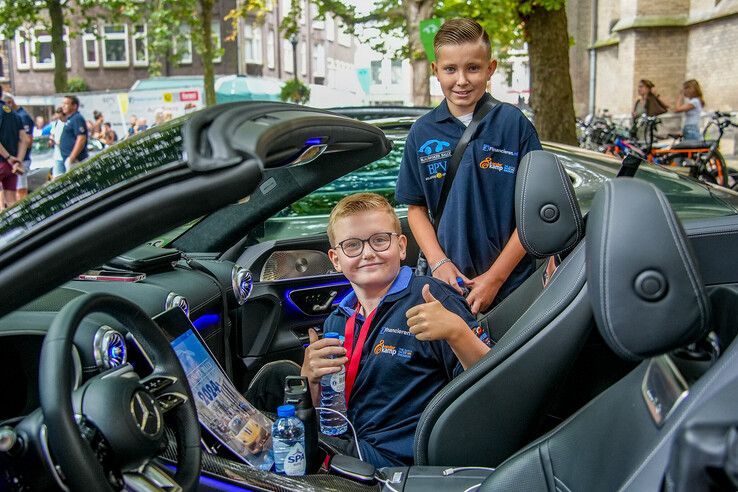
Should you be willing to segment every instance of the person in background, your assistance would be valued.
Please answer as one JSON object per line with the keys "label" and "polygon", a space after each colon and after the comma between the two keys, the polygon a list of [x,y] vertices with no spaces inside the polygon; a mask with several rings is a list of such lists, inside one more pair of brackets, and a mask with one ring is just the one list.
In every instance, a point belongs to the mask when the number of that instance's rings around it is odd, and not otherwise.
{"label": "person in background", "polygon": [[682,132],[683,136],[683,140],[701,140],[700,125],[700,118],[705,103],[700,85],[696,79],[691,79],[683,82],[683,87],[676,101],[673,111],[686,113]]}
{"label": "person in background", "polygon": [[52,179],[57,178],[65,173],[67,169],[66,169],[61,151],[61,136],[64,129],[66,118],[61,107],[57,107],[52,118],[50,133],[50,145],[54,146],[53,157],[54,164],[52,170]]}
{"label": "person in background", "polygon": [[5,93],[3,99],[8,106],[13,109],[20,118],[22,122],[26,141],[26,146],[27,150],[24,159],[22,163],[23,167],[23,172],[18,174],[16,186],[16,201],[20,200],[28,195],[28,173],[30,172],[33,137],[32,136],[35,125],[33,120],[26,110],[15,102],[14,96],[10,93]]}
{"label": "person in background", "polygon": [[109,122],[103,123],[103,127],[101,139],[105,144],[109,146],[114,144],[118,139],[117,133],[113,130]]}
{"label": "person in background", "polygon": [[634,108],[632,114],[634,120],[644,114],[648,116],[655,116],[663,113],[668,110],[668,105],[664,104],[658,95],[653,91],[654,83],[647,79],[640,79],[637,90],[639,96],[634,105]]}
{"label": "person in background", "polygon": [[44,136],[44,133],[43,133],[45,125],[45,120],[43,116],[40,115],[35,117],[35,125],[33,129],[33,135],[32,135],[34,139]]}
{"label": "person in background", "polygon": [[88,157],[87,145],[88,133],[86,122],[79,112],[79,99],[74,95],[68,95],[63,98],[62,107],[66,121],[60,140],[61,155],[64,160],[65,169],[69,171],[73,165],[84,160]]}
{"label": "person in background", "polygon": [[22,163],[25,158],[29,138],[25,132],[23,123],[15,111],[8,105],[2,102],[2,88],[0,84],[0,185],[3,191],[0,203],[0,208],[7,208],[16,202],[17,177],[24,172]]}
{"label": "person in background", "polygon": [[140,133],[147,130],[148,128],[147,120],[144,118],[138,118],[136,122],[135,133]]}
{"label": "person in background", "polygon": [[93,120],[88,127],[89,133],[90,138],[95,139],[102,140],[103,124],[104,120],[104,116],[100,111],[94,110],[93,113]]}

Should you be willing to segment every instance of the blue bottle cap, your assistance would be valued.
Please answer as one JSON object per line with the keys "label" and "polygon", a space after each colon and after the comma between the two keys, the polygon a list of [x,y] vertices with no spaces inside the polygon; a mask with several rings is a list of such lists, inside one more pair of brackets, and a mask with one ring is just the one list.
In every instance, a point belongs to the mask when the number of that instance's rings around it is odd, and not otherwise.
{"label": "blue bottle cap", "polygon": [[279,418],[286,417],[294,416],[295,414],[295,406],[290,404],[286,405],[278,406],[277,410],[277,414]]}
{"label": "blue bottle cap", "polygon": [[330,338],[339,339],[340,335],[336,332],[331,332],[333,331],[324,333],[323,337],[326,338]]}
{"label": "blue bottle cap", "polygon": [[464,286],[464,281],[462,277],[456,277],[457,284],[462,287]]}

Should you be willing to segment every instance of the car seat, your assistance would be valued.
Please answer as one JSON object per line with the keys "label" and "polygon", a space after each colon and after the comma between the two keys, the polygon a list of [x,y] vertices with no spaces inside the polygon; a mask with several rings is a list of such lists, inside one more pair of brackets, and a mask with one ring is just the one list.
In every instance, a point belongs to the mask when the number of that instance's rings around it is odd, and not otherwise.
{"label": "car seat", "polygon": [[[544,290],[540,274],[532,277],[510,297],[515,306],[505,313],[503,323],[511,323],[491,351],[477,363],[455,378],[434,397],[420,417],[415,437],[414,452],[416,465],[457,465],[496,466],[531,439],[535,423],[541,420],[549,397],[561,382],[578,354],[594,324],[585,284],[585,255],[583,242],[584,226],[571,181],[556,155],[544,150],[528,153],[521,162],[517,175],[515,209],[520,239],[527,251],[539,259],[568,253]],[[531,296],[527,310],[514,314],[522,295]],[[493,313],[504,307],[505,301]]]}
{"label": "car seat", "polygon": [[[586,250],[588,286],[598,329],[612,350],[624,359],[642,361],[632,372],[607,389],[552,431],[523,448],[498,467],[477,490],[563,491],[576,490],[660,490],[669,458],[670,447],[682,422],[726,384],[736,384],[738,352],[734,344],[691,388],[680,374],[669,352],[701,339],[709,327],[709,304],[684,232],[663,194],[652,185],[641,181],[628,179],[608,182],[596,195],[589,215]],[[495,447],[495,436],[489,436],[489,447]]]}

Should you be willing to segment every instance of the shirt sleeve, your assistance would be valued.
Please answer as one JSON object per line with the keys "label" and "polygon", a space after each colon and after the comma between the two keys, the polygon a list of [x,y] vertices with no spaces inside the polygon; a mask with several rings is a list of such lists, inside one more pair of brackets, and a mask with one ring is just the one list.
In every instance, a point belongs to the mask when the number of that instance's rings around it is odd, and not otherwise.
{"label": "shirt sleeve", "polygon": [[423,205],[427,206],[427,201],[423,191],[422,182],[420,177],[415,146],[415,122],[411,128],[405,143],[405,147],[397,181],[395,195],[395,199],[400,203],[411,205]]}
{"label": "shirt sleeve", "polygon": [[519,159],[522,159],[528,152],[535,150],[541,150],[542,148],[538,135],[535,129],[528,119],[521,115],[525,125],[527,128],[523,135],[525,135],[521,144],[519,154]]}
{"label": "shirt sleeve", "polygon": [[83,135],[86,137],[88,133],[88,132],[85,120],[80,116],[77,118],[75,118],[75,132],[77,136]]}

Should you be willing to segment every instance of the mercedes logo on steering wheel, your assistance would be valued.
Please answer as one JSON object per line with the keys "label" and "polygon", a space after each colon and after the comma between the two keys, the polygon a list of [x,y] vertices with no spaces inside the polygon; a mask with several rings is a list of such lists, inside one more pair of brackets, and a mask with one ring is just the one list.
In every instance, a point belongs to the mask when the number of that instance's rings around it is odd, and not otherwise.
{"label": "mercedes logo on steering wheel", "polygon": [[162,420],[161,412],[158,405],[150,395],[143,391],[136,391],[131,400],[130,411],[139,430],[145,435],[149,437],[156,437],[161,428]]}

